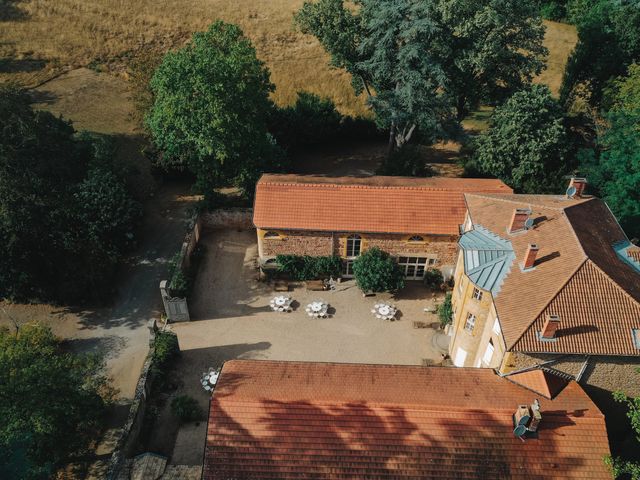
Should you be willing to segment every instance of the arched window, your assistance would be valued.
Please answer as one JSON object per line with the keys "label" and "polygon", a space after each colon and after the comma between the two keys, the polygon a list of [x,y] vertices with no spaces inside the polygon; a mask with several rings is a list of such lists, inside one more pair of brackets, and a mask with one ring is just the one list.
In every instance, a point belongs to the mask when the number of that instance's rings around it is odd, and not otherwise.
{"label": "arched window", "polygon": [[346,257],[355,257],[360,255],[361,250],[361,246],[362,240],[360,235],[355,234],[347,237],[346,252]]}
{"label": "arched window", "polygon": [[423,237],[418,235],[413,235],[415,236],[411,236],[408,240],[408,242],[413,242],[417,243],[420,242],[424,242],[424,238]]}
{"label": "arched window", "polygon": [[275,239],[280,238],[280,234],[276,232],[272,231],[268,231],[264,234],[263,238],[266,239]]}

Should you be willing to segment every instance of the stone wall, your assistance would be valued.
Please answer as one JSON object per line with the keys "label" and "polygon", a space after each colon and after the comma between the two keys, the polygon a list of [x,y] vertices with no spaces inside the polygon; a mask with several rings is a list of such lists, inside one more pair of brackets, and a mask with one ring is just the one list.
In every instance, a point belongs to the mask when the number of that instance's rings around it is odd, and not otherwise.
{"label": "stone wall", "polygon": [[110,459],[105,476],[106,480],[116,480],[119,476],[120,471],[124,464],[125,459],[133,454],[144,423],[144,419],[148,397],[151,389],[150,374],[150,369],[152,362],[154,350],[155,338],[157,331],[156,320],[151,320],[149,324],[150,338],[150,349],[148,353],[137,384],[133,400],[129,409],[127,420],[120,432]]}
{"label": "stone wall", "polygon": [[[316,256],[329,255],[346,256],[346,244],[349,234],[314,231],[288,231],[278,230],[273,232],[280,234],[280,238],[263,238],[266,231],[258,229],[257,232],[260,250],[262,258],[271,257],[280,254],[309,255]],[[424,242],[407,242],[409,236],[393,234],[362,234],[362,251],[373,247],[377,247],[394,256],[416,256],[437,258],[437,267],[446,265],[453,266],[456,260],[457,250],[457,236],[424,236]]]}
{"label": "stone wall", "polygon": [[261,254],[262,257],[270,257],[282,254],[300,255],[323,256],[328,256],[335,253],[334,243],[334,239],[331,233],[327,232],[278,231],[280,238],[263,238],[265,231],[258,229],[257,231]]}

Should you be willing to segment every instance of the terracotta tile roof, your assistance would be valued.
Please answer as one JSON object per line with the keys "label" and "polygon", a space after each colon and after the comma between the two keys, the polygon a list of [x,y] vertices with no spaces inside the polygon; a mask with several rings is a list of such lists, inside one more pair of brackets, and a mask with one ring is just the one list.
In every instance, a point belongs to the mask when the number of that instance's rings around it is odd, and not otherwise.
{"label": "terracotta tile roof", "polygon": [[[640,350],[635,346],[631,332],[635,328],[640,328],[640,303],[631,300],[624,290],[614,282],[600,269],[591,260],[587,260],[570,279],[567,283],[540,313],[531,326],[513,346],[513,350],[531,352],[576,353],[635,355],[640,355]],[[539,341],[539,335],[548,313],[560,316],[560,327],[554,341]]]}
{"label": "terracotta tile roof", "polygon": [[[467,194],[466,199],[472,222],[511,242],[516,258],[494,299],[501,326],[508,349],[515,351],[623,355],[640,355],[640,350],[633,346],[631,328],[640,328],[640,275],[618,256],[612,245],[626,238],[606,204],[598,199],[564,199],[558,196]],[[529,208],[534,222],[533,229],[511,235],[506,232],[515,208]],[[556,341],[539,341],[538,334],[547,313],[561,315],[561,330]],[[522,271],[521,264],[529,244],[538,244],[539,251],[534,270]]]}
{"label": "terracotta tile roof", "polygon": [[506,379],[524,387],[548,399],[553,399],[568,385],[569,381],[551,373],[540,369],[536,369],[512,374],[505,377]]}
{"label": "terracotta tile roof", "polygon": [[537,437],[522,441],[514,436],[512,415],[519,404],[531,404],[535,395],[485,369],[334,364],[240,360],[225,363],[211,402],[203,474],[204,480],[237,479],[390,479],[563,478],[611,478],[601,458],[610,452],[603,416],[576,382],[572,382],[552,400],[541,400],[542,420]]}
{"label": "terracotta tile roof", "polygon": [[254,223],[258,228],[373,233],[429,234],[457,235],[466,213],[463,192],[511,193],[511,189],[499,180],[487,179],[383,177],[332,177],[285,175],[264,175],[257,184],[254,208]]}

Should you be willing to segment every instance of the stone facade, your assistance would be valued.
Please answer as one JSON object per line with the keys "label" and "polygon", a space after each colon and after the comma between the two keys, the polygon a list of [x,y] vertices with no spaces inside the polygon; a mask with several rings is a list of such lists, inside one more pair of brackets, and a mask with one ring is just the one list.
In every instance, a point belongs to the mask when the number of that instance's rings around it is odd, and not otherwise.
{"label": "stone facade", "polygon": [[[259,255],[262,260],[266,260],[282,254],[321,256],[335,255],[345,258],[347,238],[355,233],[335,232],[274,230],[269,232],[257,228]],[[422,241],[410,241],[412,235],[390,234],[359,234],[361,238],[361,253],[370,248],[377,247],[395,257],[421,257],[436,260],[434,266],[442,270],[445,276],[451,276],[457,253],[457,236],[446,236],[420,235]]]}

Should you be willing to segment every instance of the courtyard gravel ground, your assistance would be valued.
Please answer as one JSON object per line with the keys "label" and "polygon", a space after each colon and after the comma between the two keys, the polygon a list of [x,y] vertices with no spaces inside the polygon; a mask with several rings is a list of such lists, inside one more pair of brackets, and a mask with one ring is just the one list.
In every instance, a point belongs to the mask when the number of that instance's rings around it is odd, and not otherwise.
{"label": "courtyard gravel ground", "polygon": [[[364,298],[353,280],[341,283],[335,292],[309,292],[303,287],[292,290],[290,294],[294,300],[294,311],[290,313],[277,313],[270,310],[269,301],[276,293],[270,285],[257,280],[256,258],[257,250],[255,231],[220,230],[206,233],[201,240],[205,252],[189,303],[192,322],[170,325],[178,336],[182,354],[175,368],[184,385],[180,392],[198,399],[204,411],[208,411],[208,396],[199,384],[201,373],[211,367],[219,366],[225,361],[234,358],[354,363],[419,365],[425,363],[441,363],[441,353],[433,345],[432,338],[437,331],[432,328],[414,328],[414,320],[431,324],[437,321],[435,315],[423,312],[425,307],[433,307],[435,301],[441,301],[442,293],[436,297],[419,282],[413,282],[396,295],[384,294]],[[201,464],[206,423],[184,425],[178,433],[171,464]],[[307,316],[304,307],[314,299],[323,299],[329,303],[334,313],[329,319],[313,319]],[[382,300],[394,303],[401,313],[397,321],[382,321],[371,313],[372,306]]]}

